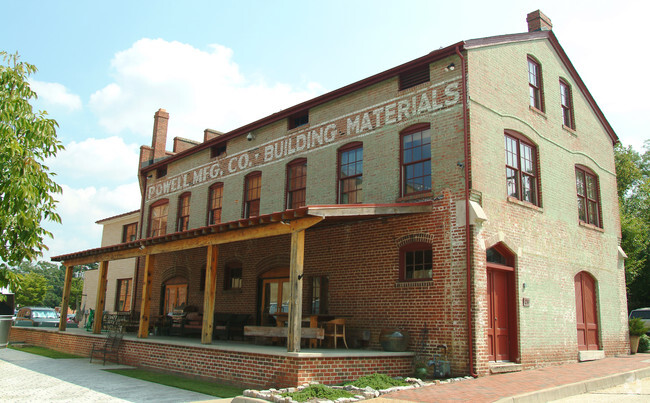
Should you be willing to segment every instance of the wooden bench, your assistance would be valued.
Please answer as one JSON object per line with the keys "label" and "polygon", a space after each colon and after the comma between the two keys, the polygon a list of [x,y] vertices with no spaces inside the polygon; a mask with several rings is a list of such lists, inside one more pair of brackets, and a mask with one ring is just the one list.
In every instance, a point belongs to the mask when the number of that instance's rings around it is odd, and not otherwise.
{"label": "wooden bench", "polygon": [[[244,326],[244,336],[270,337],[288,337],[288,327],[268,326]],[[301,338],[310,339],[324,339],[324,329],[320,328],[303,328],[301,330]]]}

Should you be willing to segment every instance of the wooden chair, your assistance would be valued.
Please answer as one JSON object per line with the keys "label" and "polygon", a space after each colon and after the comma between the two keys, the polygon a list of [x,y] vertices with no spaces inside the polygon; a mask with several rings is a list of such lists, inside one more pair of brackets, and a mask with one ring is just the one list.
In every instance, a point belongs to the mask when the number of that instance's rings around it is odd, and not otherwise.
{"label": "wooden chair", "polygon": [[345,319],[340,318],[328,321],[324,323],[324,328],[325,332],[324,335],[325,339],[329,338],[333,338],[334,344],[334,348],[337,348],[337,339],[341,337],[346,348],[348,348],[346,340],[345,331]]}
{"label": "wooden chair", "polygon": [[119,364],[119,348],[121,344],[123,337],[122,333],[113,332],[109,332],[109,333],[103,344],[97,344],[93,345],[90,356],[90,362],[92,363],[93,356],[97,353],[103,355],[103,365],[105,365],[107,355],[108,356],[113,356],[115,359],[117,364]]}

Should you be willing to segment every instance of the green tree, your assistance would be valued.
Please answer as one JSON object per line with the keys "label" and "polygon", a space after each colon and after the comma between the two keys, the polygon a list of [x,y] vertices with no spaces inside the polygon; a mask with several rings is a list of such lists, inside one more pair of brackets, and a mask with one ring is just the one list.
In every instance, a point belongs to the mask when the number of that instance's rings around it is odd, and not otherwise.
{"label": "green tree", "polygon": [[15,294],[15,298],[17,306],[42,306],[44,298],[49,288],[50,288],[47,283],[47,279],[43,276],[37,273],[32,272],[22,276],[21,283],[21,288]]}
{"label": "green tree", "polygon": [[626,263],[626,281],[628,289],[628,308],[632,309],[642,306],[650,306],[650,141],[646,141],[644,154],[639,153],[630,146],[626,147],[618,146],[615,151],[619,202],[620,208],[622,240],[621,245],[628,256]]}
{"label": "green tree", "polygon": [[44,163],[47,158],[54,157],[63,147],[57,139],[56,132],[58,125],[55,120],[47,118],[44,111],[34,112],[30,102],[37,98],[37,94],[30,88],[27,78],[36,72],[36,66],[22,62],[17,54],[11,55],[0,51],[1,60],[0,69],[0,243],[0,287],[8,286],[15,292],[20,288],[19,279],[8,267],[18,265],[24,260],[34,261],[46,247],[44,240],[47,236],[52,237],[51,233],[41,227],[42,220],[49,220],[60,223],[60,216],[55,212],[56,202],[52,194],[61,193],[61,188],[53,179],[54,175]]}

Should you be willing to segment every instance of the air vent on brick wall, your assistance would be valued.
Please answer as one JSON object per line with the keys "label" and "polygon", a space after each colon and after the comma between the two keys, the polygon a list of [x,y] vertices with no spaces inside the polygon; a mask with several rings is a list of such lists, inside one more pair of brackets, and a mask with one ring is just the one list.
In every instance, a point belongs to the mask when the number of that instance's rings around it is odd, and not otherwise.
{"label": "air vent on brick wall", "polygon": [[402,90],[430,81],[429,73],[430,73],[428,64],[405,72],[399,75],[399,90]]}

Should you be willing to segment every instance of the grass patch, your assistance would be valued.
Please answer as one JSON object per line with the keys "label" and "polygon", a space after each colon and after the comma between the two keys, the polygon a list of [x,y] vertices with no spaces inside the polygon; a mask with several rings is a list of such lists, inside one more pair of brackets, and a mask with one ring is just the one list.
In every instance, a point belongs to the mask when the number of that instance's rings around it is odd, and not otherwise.
{"label": "grass patch", "polygon": [[289,392],[281,394],[284,397],[290,397],[294,400],[300,402],[308,401],[308,400],[316,398],[321,399],[326,399],[334,401],[340,398],[350,398],[355,396],[351,393],[344,390],[336,389],[320,384],[315,385],[311,385],[304,389],[297,392]]}
{"label": "grass patch", "polygon": [[106,371],[117,374],[160,384],[196,392],[217,397],[226,398],[238,396],[242,394],[244,389],[202,380],[185,378],[180,376],[139,369],[107,369]]}
{"label": "grass patch", "polygon": [[19,351],[25,352],[42,356],[55,359],[66,359],[83,358],[83,357],[50,349],[44,347],[34,346],[24,346],[10,345],[9,348]]}
{"label": "grass patch", "polygon": [[384,374],[378,374],[377,373],[370,375],[361,377],[355,381],[347,383],[348,385],[352,385],[359,388],[364,388],[368,386],[376,390],[380,390],[387,389],[391,387],[400,386],[407,386],[410,384],[402,380],[392,378]]}

